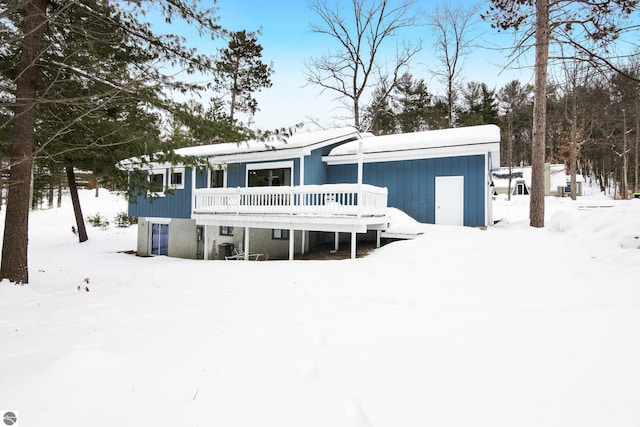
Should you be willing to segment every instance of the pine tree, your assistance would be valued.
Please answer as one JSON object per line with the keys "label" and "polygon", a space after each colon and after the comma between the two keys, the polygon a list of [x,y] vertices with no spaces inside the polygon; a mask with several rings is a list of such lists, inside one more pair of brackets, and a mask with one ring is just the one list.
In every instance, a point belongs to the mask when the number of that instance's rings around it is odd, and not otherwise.
{"label": "pine tree", "polygon": [[213,68],[209,58],[187,47],[179,36],[154,33],[149,25],[139,20],[145,7],[158,7],[167,22],[179,19],[198,28],[202,33],[216,38],[222,29],[215,23],[215,10],[201,8],[196,0],[160,0],[151,6],[145,2],[118,3],[106,0],[69,0],[62,2],[43,0],[28,0],[18,3],[0,0],[0,40],[5,48],[0,51],[2,88],[8,87],[15,102],[0,106],[2,111],[10,108],[9,123],[3,122],[0,127],[12,127],[12,155],[0,277],[18,283],[28,283],[27,248],[30,177],[34,158],[60,162],[65,168],[88,165],[97,171],[105,164],[113,165],[119,160],[143,148],[155,152],[158,128],[155,114],[160,111],[171,112],[176,106],[159,96],[161,90],[179,90],[185,92],[199,89],[196,85],[178,81],[164,73],[163,63],[179,66],[189,72],[212,72]]}
{"label": "pine tree", "polygon": [[423,79],[414,79],[411,74],[405,73],[400,78],[394,92],[394,102],[400,132],[411,132],[428,130],[430,127],[430,119],[432,100],[432,95],[428,92],[426,84]]}
{"label": "pine tree", "polygon": [[264,63],[262,59],[262,47],[258,42],[258,33],[243,31],[231,32],[228,47],[219,50],[219,58],[215,63],[216,72],[214,80],[215,88],[229,96],[229,119],[233,123],[235,119],[235,112],[241,112],[254,115],[259,107],[257,101],[252,94],[264,88],[268,88],[272,86],[271,77],[273,70],[272,66]]}

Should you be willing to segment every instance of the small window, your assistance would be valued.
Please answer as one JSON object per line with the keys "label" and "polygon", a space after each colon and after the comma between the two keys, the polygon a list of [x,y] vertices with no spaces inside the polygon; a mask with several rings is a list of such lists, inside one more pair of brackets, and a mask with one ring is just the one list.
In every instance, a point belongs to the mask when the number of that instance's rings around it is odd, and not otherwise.
{"label": "small window", "polygon": [[224,186],[224,170],[220,169],[215,169],[210,171],[210,183],[209,188],[223,188]]}
{"label": "small window", "polygon": [[288,240],[289,238],[289,230],[283,229],[273,229],[272,232],[272,239],[277,240]]}
{"label": "small window", "polygon": [[165,176],[165,172],[150,171],[149,180],[149,193],[155,196],[164,196]]}
{"label": "small window", "polygon": [[171,175],[171,185],[174,186],[182,186],[183,184],[183,173],[181,172],[172,172]]}
{"label": "small window", "polygon": [[224,226],[220,226],[219,234],[222,236],[233,236],[234,231],[234,227]]}
{"label": "small window", "polygon": [[153,184],[157,185],[162,186],[164,182],[164,174],[160,173],[155,173],[150,176],[150,182]]}
{"label": "small window", "polygon": [[172,189],[184,189],[184,172],[185,174],[184,168],[175,168],[170,170],[169,179],[169,187]]}

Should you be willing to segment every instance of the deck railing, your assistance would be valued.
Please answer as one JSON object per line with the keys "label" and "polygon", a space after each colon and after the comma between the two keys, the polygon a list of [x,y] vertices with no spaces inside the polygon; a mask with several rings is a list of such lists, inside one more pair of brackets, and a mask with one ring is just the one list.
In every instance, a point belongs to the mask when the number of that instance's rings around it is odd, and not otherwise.
{"label": "deck railing", "polygon": [[324,185],[311,185],[292,187],[250,187],[194,189],[194,214],[275,214],[375,216],[385,216],[387,206],[387,189],[364,184],[328,184]]}

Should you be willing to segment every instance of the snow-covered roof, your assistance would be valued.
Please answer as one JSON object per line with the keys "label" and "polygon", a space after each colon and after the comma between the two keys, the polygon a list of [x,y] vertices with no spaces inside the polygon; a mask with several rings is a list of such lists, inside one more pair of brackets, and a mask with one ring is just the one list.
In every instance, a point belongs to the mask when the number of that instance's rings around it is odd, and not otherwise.
{"label": "snow-covered roof", "polygon": [[[365,161],[380,161],[443,157],[462,155],[484,154],[488,152],[492,153],[494,165],[499,165],[499,154],[500,128],[494,124],[468,127],[436,130],[383,136],[372,136],[362,139],[362,149]],[[355,140],[341,145],[335,148],[323,159],[330,164],[355,163],[360,149],[360,141]]]}
{"label": "snow-covered roof", "polygon": [[[565,164],[550,164],[550,169],[549,178],[550,178],[548,190],[554,191],[559,187],[565,187],[569,181],[569,176],[566,172]],[[532,170],[531,166],[524,166],[520,167],[511,167],[512,186],[519,181],[523,181],[529,188],[531,185],[531,178]],[[492,177],[495,188],[508,188],[509,169],[508,166],[492,170]],[[577,173],[576,178],[577,182],[583,182],[584,180],[582,176]]]}
{"label": "snow-covered roof", "polygon": [[[184,156],[206,157],[213,163],[223,164],[252,161],[265,161],[297,157],[310,154],[311,150],[337,143],[345,142],[332,150],[323,160],[330,164],[356,163],[361,143],[365,162],[446,157],[492,153],[492,167],[499,166],[500,157],[499,152],[500,130],[497,125],[482,125],[469,127],[380,136],[373,136],[369,134],[360,134],[354,127],[346,127],[296,134],[286,139],[274,137],[266,140],[252,140],[236,143],[225,143],[187,147],[176,150],[176,154]],[[135,163],[135,158],[120,162],[120,167],[126,169],[129,164]],[[162,167],[168,165],[156,165]]]}
{"label": "snow-covered roof", "polygon": [[[326,145],[359,137],[357,130],[351,127],[344,127],[318,131],[295,134],[286,139],[274,137],[264,140],[252,140],[236,143],[225,143],[188,147],[176,150],[176,154],[185,156],[212,157],[214,161],[216,157],[225,157],[225,161],[229,161],[228,156],[242,156],[246,161],[246,154],[252,154],[269,153],[270,157],[277,151],[301,149],[306,155],[311,149]],[[276,157],[283,157],[280,154]]]}
{"label": "snow-covered roof", "polygon": [[[274,160],[310,154],[311,150],[335,143],[361,138],[357,130],[352,127],[343,127],[325,130],[295,134],[288,138],[272,137],[265,140],[250,140],[241,142],[223,143],[186,147],[175,150],[176,154],[183,156],[206,157],[213,163],[218,163],[222,164],[236,162]],[[126,169],[139,162],[139,159],[127,159],[119,163],[119,167]],[[159,167],[167,167],[171,165],[155,165]]]}

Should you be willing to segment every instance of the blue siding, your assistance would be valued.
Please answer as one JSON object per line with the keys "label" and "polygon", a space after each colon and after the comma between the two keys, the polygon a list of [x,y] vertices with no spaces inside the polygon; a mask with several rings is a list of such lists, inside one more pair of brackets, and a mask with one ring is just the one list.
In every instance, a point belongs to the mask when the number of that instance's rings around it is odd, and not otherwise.
{"label": "blue siding", "polygon": [[[431,159],[424,159],[370,163],[364,163],[364,183],[387,188],[389,193],[388,202],[389,206],[399,208],[420,222],[435,223],[435,177],[440,176],[464,176],[464,224],[468,226],[484,226],[485,207],[486,173],[484,155]],[[129,215],[140,217],[179,218],[190,218],[192,177],[191,168],[185,168],[184,189],[176,190],[171,194],[151,200],[145,197],[139,197],[136,203],[129,203]],[[338,143],[312,151],[311,155],[305,157],[305,184],[342,183],[357,183],[357,164],[327,166],[321,159]],[[227,174],[227,187],[245,187],[247,162],[228,165]],[[293,161],[293,185],[299,185],[300,158],[289,158],[276,161]],[[200,170],[196,172],[196,188],[207,188],[207,170]]]}
{"label": "blue siding", "polygon": [[198,189],[203,188],[207,188],[208,186],[208,171],[205,167],[196,171],[196,188]]}
{"label": "blue siding", "polygon": [[[425,159],[371,163],[364,163],[363,168],[363,183],[387,188],[389,193],[388,200],[388,205],[400,209],[420,222],[429,223],[435,223],[435,176],[464,176],[464,225],[471,226],[483,226],[485,215],[485,202],[486,176],[484,156],[480,155],[431,159]],[[357,183],[357,164],[329,166],[329,183]]]}
{"label": "blue siding", "polygon": [[244,187],[246,178],[246,166],[245,162],[240,164],[231,164],[227,166],[227,187],[231,188],[238,187]]}
{"label": "blue siding", "polygon": [[[173,194],[166,194],[165,196],[152,199],[142,196],[138,197],[136,203],[129,203],[128,212],[129,216],[144,217],[173,218],[191,218],[191,204],[192,172],[191,168],[185,168],[184,179],[184,189],[174,190]],[[227,187],[231,188],[238,187],[244,187],[246,184],[246,177],[247,163],[228,164],[227,175]],[[203,169],[196,172],[196,188],[208,188],[208,173],[207,169]],[[293,177],[294,185],[299,185],[300,158],[290,158],[288,159],[278,159],[277,162],[284,161],[293,161]],[[318,161],[324,169],[326,166],[322,162],[320,157]],[[165,169],[166,181],[169,172]],[[255,162],[258,163],[272,163],[270,162]]]}
{"label": "blue siding", "polygon": [[[136,203],[129,203],[128,212],[129,216],[142,217],[175,218],[190,218],[191,214],[191,198],[192,176],[191,169],[185,167],[184,180],[184,189],[180,189],[174,190],[172,194],[167,194],[163,197],[152,199],[142,196],[138,197]],[[170,171],[165,171],[166,175]]]}
{"label": "blue siding", "polygon": [[310,155],[305,157],[304,183],[307,185],[313,185],[324,184],[328,182],[328,166],[322,161],[322,157],[328,155],[332,149],[344,143],[343,141],[311,151]]}

